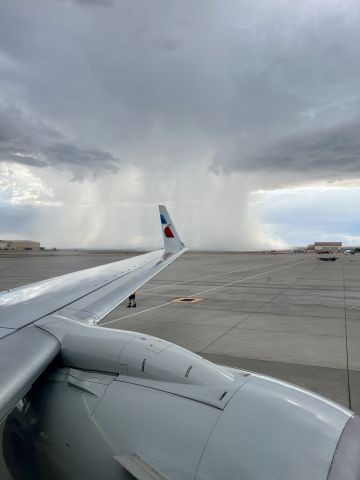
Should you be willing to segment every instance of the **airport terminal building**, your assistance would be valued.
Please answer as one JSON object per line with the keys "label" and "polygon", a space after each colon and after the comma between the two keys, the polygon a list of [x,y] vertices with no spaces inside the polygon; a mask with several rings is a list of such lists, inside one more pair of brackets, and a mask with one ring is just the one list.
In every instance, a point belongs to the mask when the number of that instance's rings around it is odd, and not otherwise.
{"label": "airport terminal building", "polygon": [[39,251],[40,249],[40,242],[33,241],[29,240],[0,240],[0,250],[5,250],[26,251]]}

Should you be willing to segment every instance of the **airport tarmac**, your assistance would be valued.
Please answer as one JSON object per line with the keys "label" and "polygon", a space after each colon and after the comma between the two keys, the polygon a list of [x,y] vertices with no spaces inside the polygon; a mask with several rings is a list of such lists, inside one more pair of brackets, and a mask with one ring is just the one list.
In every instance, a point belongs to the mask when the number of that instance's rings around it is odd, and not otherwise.
{"label": "airport tarmac", "polygon": [[[104,327],[137,331],[163,338],[189,349],[214,362],[270,375],[307,388],[332,399],[360,414],[360,257],[356,255],[339,255],[337,262],[320,262],[315,255],[282,255],[188,252],[172,264],[141,289],[136,298],[137,308],[127,308],[125,301],[101,322]],[[57,252],[44,254],[6,254],[0,256],[0,291],[63,274],[129,257],[129,255],[113,252]],[[195,303],[173,301],[181,297],[201,299]]]}
{"label": "airport tarmac", "polygon": [[[271,375],[316,391],[360,413],[360,257],[352,255],[339,255],[337,262],[320,262],[315,255],[281,255],[189,252],[176,261],[141,289],[137,297],[137,308],[127,309],[125,301],[100,323],[106,327],[138,331],[160,337],[185,347],[215,362]],[[52,254],[7,254],[0,257],[0,290],[7,289],[74,271],[118,260],[130,256],[114,252],[56,252]],[[180,297],[202,299],[195,303],[173,301]]]}

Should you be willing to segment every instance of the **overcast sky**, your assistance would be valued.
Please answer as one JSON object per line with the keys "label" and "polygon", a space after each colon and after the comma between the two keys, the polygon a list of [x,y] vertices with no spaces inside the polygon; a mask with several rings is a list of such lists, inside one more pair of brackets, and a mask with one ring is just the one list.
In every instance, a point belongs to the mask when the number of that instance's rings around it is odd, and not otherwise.
{"label": "overcast sky", "polygon": [[360,200],[360,3],[356,0],[225,0],[203,0],[188,2],[177,0],[1,0],[0,38],[0,238],[33,238],[50,247],[153,247],[161,244],[156,205],[165,202],[171,211],[185,242],[192,248],[242,249],[305,244],[318,240],[339,240],[349,244],[360,244],[359,204]]}

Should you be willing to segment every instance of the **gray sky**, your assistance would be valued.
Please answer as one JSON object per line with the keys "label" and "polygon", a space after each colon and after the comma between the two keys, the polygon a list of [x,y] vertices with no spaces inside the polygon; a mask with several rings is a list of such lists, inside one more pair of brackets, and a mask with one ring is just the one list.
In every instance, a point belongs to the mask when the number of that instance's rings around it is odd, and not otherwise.
{"label": "gray sky", "polygon": [[192,247],[231,249],[306,243],[319,239],[337,239],[350,243],[360,243],[360,227],[357,210],[360,197],[360,110],[359,100],[360,66],[358,48],[360,41],[360,4],[354,0],[320,0],[196,1],[26,0],[2,0],[0,25],[0,236],[33,237],[50,246],[153,246],[159,243],[156,203],[168,203],[186,241]]}

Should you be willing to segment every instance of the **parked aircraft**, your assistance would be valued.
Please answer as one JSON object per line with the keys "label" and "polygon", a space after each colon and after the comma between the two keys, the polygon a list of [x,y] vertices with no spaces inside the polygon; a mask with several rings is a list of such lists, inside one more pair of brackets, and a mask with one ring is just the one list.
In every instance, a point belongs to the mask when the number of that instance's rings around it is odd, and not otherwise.
{"label": "parked aircraft", "polygon": [[164,249],[126,260],[46,280],[0,294],[0,418],[4,419],[3,454],[14,479],[61,479],[114,480],[124,479],[215,480],[355,480],[360,478],[360,418],[346,408],[306,390],[266,376],[216,365],[191,352],[161,339],[139,333],[102,328],[96,324],[133,292],[186,251],[165,207],[160,205],[160,217],[164,239]]}

